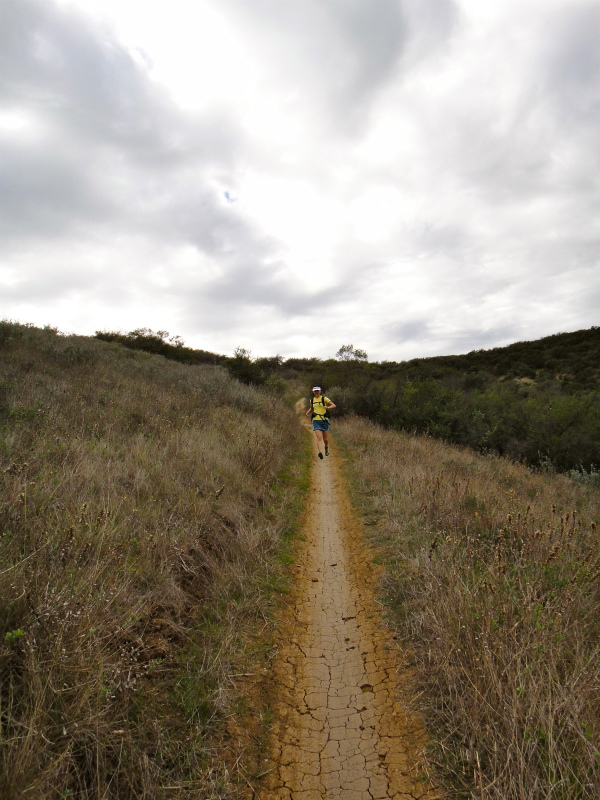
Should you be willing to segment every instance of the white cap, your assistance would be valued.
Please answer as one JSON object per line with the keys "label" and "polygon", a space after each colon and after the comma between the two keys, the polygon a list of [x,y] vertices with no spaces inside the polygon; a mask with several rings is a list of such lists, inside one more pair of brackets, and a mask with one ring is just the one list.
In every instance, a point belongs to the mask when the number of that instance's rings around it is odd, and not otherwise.
{"label": "white cap", "polygon": [[321,387],[317,386],[314,386],[312,390],[313,391],[321,391]]}

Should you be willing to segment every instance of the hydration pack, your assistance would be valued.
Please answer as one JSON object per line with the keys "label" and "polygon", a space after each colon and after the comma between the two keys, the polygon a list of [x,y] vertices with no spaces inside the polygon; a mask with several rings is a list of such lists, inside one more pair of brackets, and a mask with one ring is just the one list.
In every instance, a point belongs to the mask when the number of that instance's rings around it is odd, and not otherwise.
{"label": "hydration pack", "polygon": [[[319,416],[328,419],[329,417],[329,410],[325,406],[325,395],[321,394],[320,398],[315,398],[313,394],[310,399],[311,407],[311,419],[314,419],[315,416]],[[315,399],[318,403],[322,404],[325,409],[324,414],[318,414],[314,411]]]}

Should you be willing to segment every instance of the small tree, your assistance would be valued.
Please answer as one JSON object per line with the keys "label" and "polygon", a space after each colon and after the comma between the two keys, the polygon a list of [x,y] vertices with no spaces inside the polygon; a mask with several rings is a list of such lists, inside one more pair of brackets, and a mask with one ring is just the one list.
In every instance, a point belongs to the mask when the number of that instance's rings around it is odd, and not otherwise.
{"label": "small tree", "polygon": [[170,344],[175,347],[182,348],[184,345],[184,341],[180,335],[171,335],[168,331],[162,330],[154,331],[148,328],[139,328],[130,332],[126,335],[137,342],[154,342],[164,344]]}
{"label": "small tree", "polygon": [[336,358],[340,361],[353,361],[368,362],[368,355],[366,351],[361,349],[356,348],[351,344],[346,345],[342,345],[335,355]]}
{"label": "small tree", "polygon": [[252,359],[251,350],[239,346],[234,349],[234,357],[229,359],[227,365],[229,370],[236,378],[244,383],[255,385],[257,386],[262,384],[266,377],[260,367],[256,360]]}
{"label": "small tree", "polygon": [[245,348],[239,346],[234,349],[234,357],[240,359],[251,360],[251,351]]}

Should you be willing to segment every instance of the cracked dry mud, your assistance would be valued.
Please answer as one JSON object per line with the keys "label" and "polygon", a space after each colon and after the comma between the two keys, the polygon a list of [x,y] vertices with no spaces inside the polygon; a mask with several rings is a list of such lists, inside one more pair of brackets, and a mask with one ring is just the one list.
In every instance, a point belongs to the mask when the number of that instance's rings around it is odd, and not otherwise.
{"label": "cracked dry mud", "polygon": [[422,774],[421,755],[426,736],[420,718],[406,711],[397,700],[399,687],[398,664],[400,660],[397,645],[381,623],[380,612],[373,596],[373,567],[349,503],[335,455],[314,464],[303,536],[307,538],[296,569],[295,605],[289,608],[283,623],[282,642],[275,663],[275,725],[272,739],[270,773],[260,796],[275,800],[317,800],[324,799],[365,800],[413,798],[432,800],[437,796]]}

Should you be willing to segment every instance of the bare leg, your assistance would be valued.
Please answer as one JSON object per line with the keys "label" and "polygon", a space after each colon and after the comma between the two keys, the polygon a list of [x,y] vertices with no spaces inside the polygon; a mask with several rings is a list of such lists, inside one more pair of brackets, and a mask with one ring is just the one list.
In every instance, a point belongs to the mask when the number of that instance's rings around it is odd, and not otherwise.
{"label": "bare leg", "polygon": [[323,434],[324,432],[320,430],[316,430],[315,432],[317,440],[317,444],[318,452],[322,454],[323,452]]}
{"label": "bare leg", "polygon": [[328,432],[324,430],[323,434],[323,438],[325,447],[325,451],[327,455],[328,453],[328,449],[329,445],[328,438]]}

